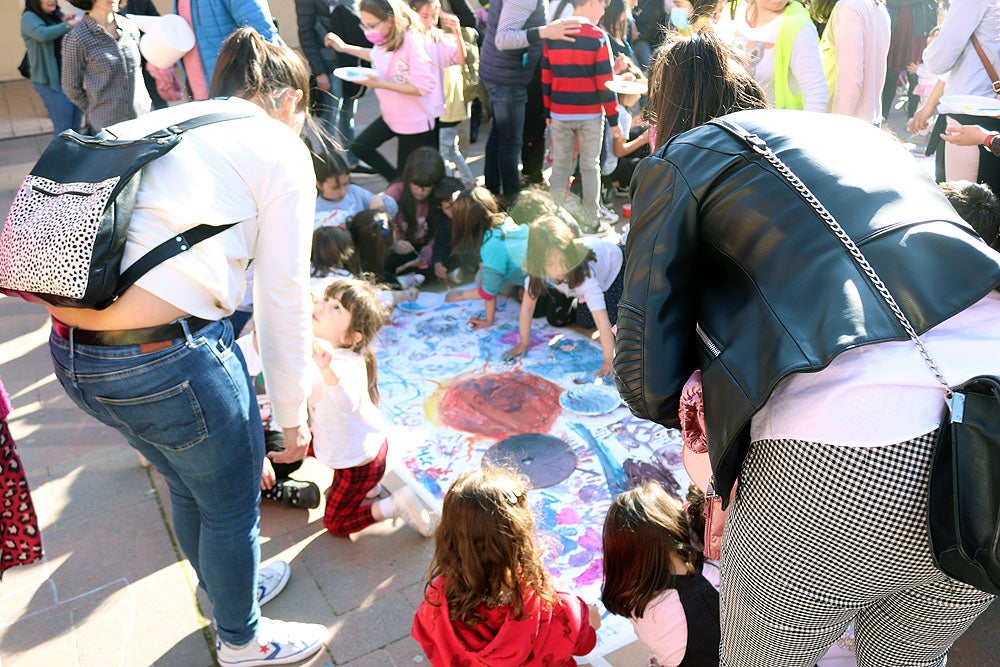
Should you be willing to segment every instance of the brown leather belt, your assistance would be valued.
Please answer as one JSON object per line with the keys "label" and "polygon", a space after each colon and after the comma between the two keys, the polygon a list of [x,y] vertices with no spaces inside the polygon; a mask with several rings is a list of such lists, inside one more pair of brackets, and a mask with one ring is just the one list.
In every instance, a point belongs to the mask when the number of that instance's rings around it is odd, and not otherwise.
{"label": "brown leather belt", "polygon": [[[72,337],[75,344],[112,347],[121,346],[138,345],[142,353],[154,352],[172,346],[174,340],[186,337],[181,321],[186,319],[189,332],[193,333],[214,322],[192,316],[188,316],[166,324],[136,329],[121,330],[94,331],[72,328]],[[64,339],[69,340],[71,327],[53,318],[53,328],[56,334]]]}

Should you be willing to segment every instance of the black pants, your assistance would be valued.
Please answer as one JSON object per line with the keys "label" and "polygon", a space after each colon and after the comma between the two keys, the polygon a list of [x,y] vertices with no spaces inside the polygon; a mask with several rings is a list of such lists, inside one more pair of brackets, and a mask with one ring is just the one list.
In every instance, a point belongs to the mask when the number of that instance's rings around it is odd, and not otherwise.
{"label": "black pants", "polygon": [[545,149],[545,131],[546,127],[544,103],[541,81],[541,63],[539,62],[528,85],[528,98],[525,111],[521,152],[522,173],[529,183],[535,184],[543,182],[543,168]]}
{"label": "black pants", "polygon": [[[416,149],[422,146],[429,146],[438,150],[437,130],[433,129],[417,134],[398,134],[391,130],[380,115],[360,133],[351,145],[350,150],[357,158],[366,162],[389,182],[397,180],[408,156]],[[396,167],[392,166],[378,151],[378,147],[395,137],[398,139]]]}

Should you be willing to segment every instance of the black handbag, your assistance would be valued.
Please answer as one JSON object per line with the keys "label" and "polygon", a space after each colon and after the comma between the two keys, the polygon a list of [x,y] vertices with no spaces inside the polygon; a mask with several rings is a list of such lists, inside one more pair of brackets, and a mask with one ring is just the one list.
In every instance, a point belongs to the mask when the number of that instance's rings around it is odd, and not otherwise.
{"label": "black handbag", "polygon": [[17,68],[21,76],[29,80],[31,76],[30,69],[30,62],[26,51],[20,63]]}
{"label": "black handbag", "polygon": [[103,309],[118,299],[125,290],[154,266],[233,225],[199,225],[163,241],[122,272],[120,268],[143,167],[173,149],[188,129],[249,116],[244,113],[216,113],[197,117],[134,140],[119,140],[106,130],[93,137],[67,130],[53,139],[18,190],[0,236],[0,292],[58,306]]}
{"label": "black handbag", "polygon": [[928,494],[928,524],[932,554],[936,565],[949,576],[990,594],[1000,594],[1000,378],[993,376],[979,376],[953,388],[949,385],[906,316],[856,244],[812,192],[762,140],[731,121],[716,119],[709,123],[719,126],[742,140],[771,164],[816,212],[849,253],[879,293],[918,349],[923,359],[942,387],[946,405],[933,450]]}

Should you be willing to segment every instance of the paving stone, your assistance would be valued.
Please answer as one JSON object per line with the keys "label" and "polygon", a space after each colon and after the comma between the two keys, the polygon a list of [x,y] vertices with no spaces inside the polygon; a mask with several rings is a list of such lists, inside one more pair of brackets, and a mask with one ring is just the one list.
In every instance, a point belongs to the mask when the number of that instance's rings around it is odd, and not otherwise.
{"label": "paving stone", "polygon": [[400,593],[393,593],[373,600],[371,603],[354,609],[349,613],[338,616],[333,623],[330,650],[337,664],[345,663],[367,654],[379,648],[408,636],[412,623],[412,613],[410,606]]}

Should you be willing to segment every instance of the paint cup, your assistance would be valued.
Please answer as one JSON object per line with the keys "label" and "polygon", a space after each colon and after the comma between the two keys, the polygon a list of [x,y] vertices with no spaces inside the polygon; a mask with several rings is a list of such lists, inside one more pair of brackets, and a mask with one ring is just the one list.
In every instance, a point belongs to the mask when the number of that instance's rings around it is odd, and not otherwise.
{"label": "paint cup", "polygon": [[631,208],[632,208],[630,203],[626,203],[622,205],[622,214],[625,219],[630,219],[631,215]]}
{"label": "paint cup", "polygon": [[155,66],[164,69],[170,69],[176,64],[178,60],[194,47],[195,41],[193,30],[186,20],[179,16],[172,14],[162,15],[157,21],[151,23],[140,39],[140,51],[145,58]]}

